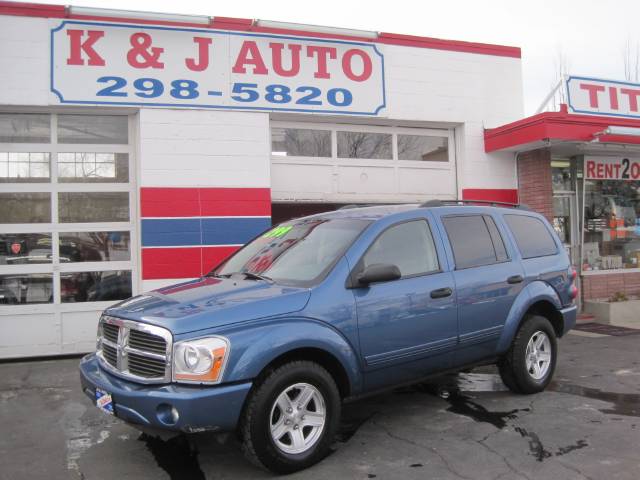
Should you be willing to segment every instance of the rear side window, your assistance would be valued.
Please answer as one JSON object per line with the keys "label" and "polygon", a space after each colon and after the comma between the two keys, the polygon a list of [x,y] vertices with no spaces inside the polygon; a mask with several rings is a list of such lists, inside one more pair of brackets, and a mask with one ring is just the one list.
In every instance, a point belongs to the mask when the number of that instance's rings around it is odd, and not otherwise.
{"label": "rear side window", "polygon": [[508,259],[503,240],[491,216],[475,215],[459,216],[444,217],[442,220],[453,250],[456,269],[462,269],[486,265],[504,261]]}
{"label": "rear side window", "polygon": [[516,240],[517,245],[524,259],[545,256],[553,255],[557,253],[557,246],[551,234],[544,224],[540,219],[533,217],[521,215],[505,215],[505,220]]}
{"label": "rear side window", "polygon": [[382,233],[373,243],[363,258],[363,264],[365,268],[370,265],[379,263],[396,265],[400,270],[402,277],[413,276],[438,271],[439,265],[433,237],[426,221],[419,220],[402,223],[392,226]]}

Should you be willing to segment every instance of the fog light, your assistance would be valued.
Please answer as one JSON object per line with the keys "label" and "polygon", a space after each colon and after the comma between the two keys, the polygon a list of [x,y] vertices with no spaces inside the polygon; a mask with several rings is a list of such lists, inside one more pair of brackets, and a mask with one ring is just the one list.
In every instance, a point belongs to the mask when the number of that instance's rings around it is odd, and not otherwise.
{"label": "fog light", "polygon": [[166,403],[162,403],[157,406],[157,417],[160,422],[166,425],[171,426],[175,425],[178,421],[179,417],[179,413],[175,407],[171,405]]}

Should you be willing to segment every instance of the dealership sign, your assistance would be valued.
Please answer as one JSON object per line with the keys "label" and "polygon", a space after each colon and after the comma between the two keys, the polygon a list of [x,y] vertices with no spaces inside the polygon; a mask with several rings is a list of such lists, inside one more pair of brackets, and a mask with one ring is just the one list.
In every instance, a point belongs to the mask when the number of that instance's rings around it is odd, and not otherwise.
{"label": "dealership sign", "polygon": [[640,158],[618,157],[607,157],[585,156],[585,179],[612,180],[640,180]]}
{"label": "dealership sign", "polygon": [[51,90],[62,104],[150,105],[155,106],[294,111],[363,115],[378,115],[385,106],[384,58],[374,44],[333,40],[200,29],[73,21],[65,21],[51,30]]}
{"label": "dealership sign", "polygon": [[568,108],[571,113],[592,114],[634,118],[640,118],[640,84],[583,77],[569,76],[566,81],[567,97]]}

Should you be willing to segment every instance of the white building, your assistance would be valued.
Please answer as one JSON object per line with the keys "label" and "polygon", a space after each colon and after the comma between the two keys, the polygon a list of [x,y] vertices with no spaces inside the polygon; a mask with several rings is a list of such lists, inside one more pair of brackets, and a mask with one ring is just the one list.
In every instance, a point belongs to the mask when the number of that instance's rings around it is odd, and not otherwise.
{"label": "white building", "polygon": [[433,198],[466,198],[517,201],[517,174],[513,151],[485,153],[485,129],[518,120],[523,114],[520,52],[518,48],[418,37],[215,17],[168,16],[0,2],[0,358],[73,353],[93,350],[97,319],[102,309],[121,298],[204,274],[223,258],[274,222],[351,203],[421,202]]}

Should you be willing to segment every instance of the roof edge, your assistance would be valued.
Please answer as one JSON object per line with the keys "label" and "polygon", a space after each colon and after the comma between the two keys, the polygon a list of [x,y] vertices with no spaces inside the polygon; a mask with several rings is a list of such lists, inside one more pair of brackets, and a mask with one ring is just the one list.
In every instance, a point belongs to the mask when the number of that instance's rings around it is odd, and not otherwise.
{"label": "roof edge", "polygon": [[212,17],[213,21],[207,25],[176,21],[153,20],[119,17],[79,15],[71,13],[65,5],[54,5],[20,2],[0,1],[0,16],[18,16],[48,18],[63,18],[81,20],[96,20],[170,26],[183,26],[235,31],[245,31],[259,33],[266,33],[336,39],[422,48],[515,58],[521,58],[521,49],[518,47],[480,43],[380,32],[375,39],[335,33],[315,32],[311,29],[307,30],[297,30],[282,28],[259,27],[254,20],[250,19],[227,17]]}

